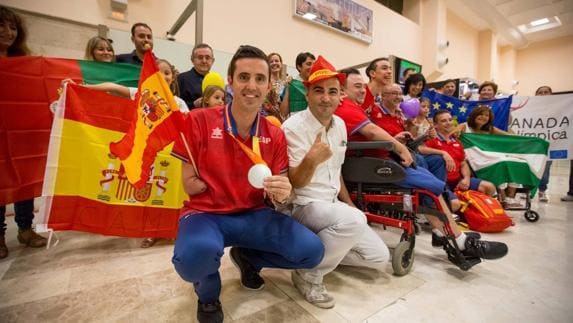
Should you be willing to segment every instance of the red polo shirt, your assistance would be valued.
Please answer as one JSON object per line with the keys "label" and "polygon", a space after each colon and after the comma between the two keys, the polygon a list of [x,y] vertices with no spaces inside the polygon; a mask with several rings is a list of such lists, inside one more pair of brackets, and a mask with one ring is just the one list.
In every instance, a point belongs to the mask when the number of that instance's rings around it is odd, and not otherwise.
{"label": "red polo shirt", "polygon": [[405,131],[404,121],[401,115],[390,114],[390,112],[384,108],[380,107],[379,105],[375,105],[371,112],[370,119],[377,125],[388,132],[391,136],[395,136],[399,133]]}
{"label": "red polo shirt", "polygon": [[[195,109],[190,112],[186,121],[184,134],[198,169],[201,178],[207,185],[207,190],[200,194],[192,196],[189,201],[185,202],[181,212],[182,216],[191,212],[202,212],[226,214],[264,207],[263,189],[257,189],[250,185],[247,178],[247,174],[253,163],[230,135],[225,131],[224,120],[224,108],[220,107]],[[266,118],[261,118],[260,129],[260,147],[262,157],[270,168],[274,176],[287,171],[288,165],[287,144],[283,133],[281,129],[267,122]],[[175,144],[171,154],[185,162],[189,162],[187,151],[180,138]],[[252,138],[250,137],[243,141],[241,137],[237,138],[252,149]]]}
{"label": "red polo shirt", "polygon": [[[348,141],[367,141],[369,140],[360,133],[360,130],[365,126],[371,122],[363,109],[353,101],[347,98],[346,97],[336,110],[335,115],[339,116],[345,123],[348,136]],[[381,158],[389,158],[389,152],[384,150],[368,150],[363,153],[368,156],[373,156]],[[350,151],[347,154],[352,155]]]}
{"label": "red polo shirt", "polygon": [[361,106],[364,111],[368,114],[373,108],[376,103],[375,100],[375,98],[368,86],[366,86],[366,92],[364,101]]}
{"label": "red polo shirt", "polygon": [[447,180],[448,184],[456,184],[460,181],[461,177],[461,163],[465,160],[465,156],[464,149],[462,143],[458,140],[454,138],[447,140],[442,137],[438,135],[438,137],[433,139],[428,140],[425,142],[425,146],[447,152],[453,159],[455,163],[455,169],[448,172],[447,176]]}

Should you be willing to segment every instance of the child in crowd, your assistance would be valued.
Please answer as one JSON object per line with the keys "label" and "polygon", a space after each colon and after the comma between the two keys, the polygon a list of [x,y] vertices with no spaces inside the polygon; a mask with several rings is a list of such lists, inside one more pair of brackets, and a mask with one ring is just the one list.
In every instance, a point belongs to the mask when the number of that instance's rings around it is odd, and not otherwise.
{"label": "child in crowd", "polygon": [[420,100],[420,109],[418,114],[415,118],[406,120],[406,129],[411,133],[413,138],[417,138],[423,135],[428,133],[432,127],[432,123],[428,119],[430,111],[430,100],[423,96]]}
{"label": "child in crowd", "polygon": [[220,106],[225,105],[225,91],[220,86],[216,85],[208,85],[203,92],[203,94],[201,103],[201,107],[209,107]]}

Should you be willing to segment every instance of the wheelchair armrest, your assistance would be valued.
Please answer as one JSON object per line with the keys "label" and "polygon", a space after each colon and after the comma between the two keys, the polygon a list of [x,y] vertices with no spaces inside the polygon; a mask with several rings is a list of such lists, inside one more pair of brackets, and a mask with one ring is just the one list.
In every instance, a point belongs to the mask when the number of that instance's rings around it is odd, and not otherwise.
{"label": "wheelchair armrest", "polygon": [[394,183],[405,178],[405,171],[401,165],[391,160],[387,160],[371,157],[347,157],[342,167],[342,171],[343,179],[348,182],[359,183],[368,183],[375,184]]}
{"label": "wheelchair armrest", "polygon": [[381,149],[389,151],[393,151],[394,149],[394,145],[392,142],[388,141],[351,141],[347,143],[347,149],[350,150],[356,150],[377,149]]}
{"label": "wheelchair armrest", "polygon": [[413,140],[409,141],[406,145],[407,147],[413,151],[418,151],[418,147],[428,139],[430,137],[426,134],[423,135]]}

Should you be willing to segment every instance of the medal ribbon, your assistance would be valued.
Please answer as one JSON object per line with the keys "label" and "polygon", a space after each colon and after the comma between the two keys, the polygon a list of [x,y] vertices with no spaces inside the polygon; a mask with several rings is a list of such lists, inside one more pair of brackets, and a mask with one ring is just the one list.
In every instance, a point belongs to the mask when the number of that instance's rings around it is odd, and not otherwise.
{"label": "medal ribbon", "polygon": [[228,134],[236,141],[239,146],[251,161],[255,164],[262,164],[267,165],[261,156],[259,140],[260,130],[260,122],[261,118],[260,113],[257,113],[257,117],[251,129],[250,134],[252,138],[252,149],[240,141],[236,136],[238,136],[238,132],[235,121],[232,116],[231,109],[231,103],[224,108],[225,115],[224,116],[224,126]]}

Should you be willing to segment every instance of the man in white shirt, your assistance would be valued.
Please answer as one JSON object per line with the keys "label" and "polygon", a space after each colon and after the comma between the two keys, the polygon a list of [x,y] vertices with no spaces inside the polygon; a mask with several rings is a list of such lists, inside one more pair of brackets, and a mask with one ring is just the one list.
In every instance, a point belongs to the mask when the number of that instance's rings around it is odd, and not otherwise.
{"label": "man in white shirt", "polygon": [[352,203],[341,176],[341,168],[345,157],[347,137],[344,121],[333,114],[340,102],[341,86],[346,75],[337,73],[332,65],[320,56],[311,68],[310,75],[304,84],[307,88],[308,109],[304,110],[288,119],[282,126],[288,143],[289,166],[289,177],[295,191],[293,217],[318,235],[325,246],[325,254],[321,263],[313,269],[297,270],[292,271],[292,279],[295,286],[308,302],[320,308],[332,308],[335,303],[333,297],[329,295],[323,283],[323,277],[335,269],[339,264],[355,266],[365,266],[378,269],[383,269],[389,257],[388,249],[381,239],[367,224],[365,215]]}

